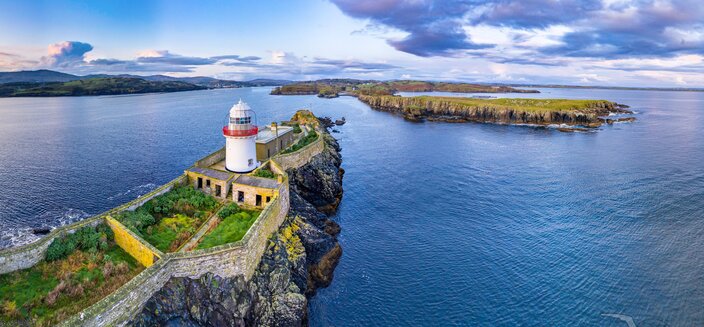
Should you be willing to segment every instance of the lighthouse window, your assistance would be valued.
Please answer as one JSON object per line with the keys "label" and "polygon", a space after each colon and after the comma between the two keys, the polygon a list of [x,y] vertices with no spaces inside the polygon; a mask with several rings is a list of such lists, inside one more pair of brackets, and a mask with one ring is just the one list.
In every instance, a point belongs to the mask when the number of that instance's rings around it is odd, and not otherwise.
{"label": "lighthouse window", "polygon": [[252,166],[253,164],[253,159],[249,159],[248,162],[248,166]]}

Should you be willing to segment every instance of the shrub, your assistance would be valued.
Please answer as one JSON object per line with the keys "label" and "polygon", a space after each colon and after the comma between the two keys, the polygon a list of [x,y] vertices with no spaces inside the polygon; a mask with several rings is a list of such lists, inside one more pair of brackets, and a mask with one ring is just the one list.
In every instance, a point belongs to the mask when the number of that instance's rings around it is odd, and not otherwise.
{"label": "shrub", "polygon": [[218,214],[221,219],[224,219],[241,211],[240,210],[239,206],[235,203],[230,203],[222,209]]}
{"label": "shrub", "polygon": [[[110,228],[104,224],[101,224],[96,227],[86,226],[79,229],[72,234],[66,234],[55,238],[49,246],[45,255],[46,261],[53,261],[62,259],[67,257],[74,252],[77,248],[87,252],[95,252],[98,250],[106,250],[108,246],[107,241],[108,235],[105,230]],[[113,235],[114,240],[114,236],[110,230],[109,235]]]}
{"label": "shrub", "polygon": [[3,305],[3,309],[4,315],[9,317],[13,317],[17,316],[19,312],[17,309],[17,305],[15,301],[5,301]]}
{"label": "shrub", "polygon": [[112,261],[107,261],[104,265],[102,271],[104,278],[106,278],[106,279],[113,275],[113,274],[115,270],[115,266]]}
{"label": "shrub", "polygon": [[156,223],[156,219],[150,214],[144,210],[137,210],[135,211],[125,211],[120,214],[118,218],[121,222],[125,226],[134,231],[139,231],[143,229]]}
{"label": "shrub", "polygon": [[293,130],[294,134],[298,134],[302,132],[302,130],[299,124],[295,124],[294,126],[293,124]]}
{"label": "shrub", "polygon": [[276,176],[271,170],[262,168],[262,169],[257,170],[253,175],[259,177],[269,178],[274,179]]}

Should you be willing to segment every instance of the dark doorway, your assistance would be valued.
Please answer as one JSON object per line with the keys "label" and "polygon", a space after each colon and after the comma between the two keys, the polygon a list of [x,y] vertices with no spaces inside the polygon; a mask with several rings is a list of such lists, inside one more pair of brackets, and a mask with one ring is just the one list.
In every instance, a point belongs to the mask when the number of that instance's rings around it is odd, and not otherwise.
{"label": "dark doorway", "polygon": [[208,178],[208,180],[206,180],[206,187],[210,187],[211,186],[211,182]]}
{"label": "dark doorway", "polygon": [[238,191],[237,201],[240,202],[244,202],[244,192],[240,191]]}
{"label": "dark doorway", "polygon": [[215,188],[215,195],[219,197],[221,196],[221,187],[220,185],[216,185]]}
{"label": "dark doorway", "polygon": [[266,203],[269,203],[271,199],[270,195],[269,197],[268,195],[266,198]]}
{"label": "dark doorway", "polygon": [[197,187],[198,189],[202,189],[203,187],[203,181],[202,177],[198,177],[197,182]]}
{"label": "dark doorway", "polygon": [[255,205],[257,206],[261,206],[262,204],[262,196],[258,194],[256,196],[256,200]]}

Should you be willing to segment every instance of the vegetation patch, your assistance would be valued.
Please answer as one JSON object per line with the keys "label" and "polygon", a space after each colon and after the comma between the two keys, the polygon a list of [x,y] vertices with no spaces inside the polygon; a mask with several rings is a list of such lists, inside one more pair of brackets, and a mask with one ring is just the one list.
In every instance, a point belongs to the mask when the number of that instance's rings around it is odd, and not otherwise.
{"label": "vegetation patch", "polygon": [[118,215],[117,219],[128,228],[136,233],[159,250],[165,252],[173,252],[177,250],[191,238],[197,230],[215,210],[219,203],[211,196],[198,191],[189,186],[178,186],[168,192],[149,201],[134,211],[126,211]]}
{"label": "vegetation patch", "polygon": [[47,259],[30,268],[0,275],[0,324],[48,326],[56,324],[90,306],[116,290],[144,269],[137,261],[115,244],[112,232],[107,225],[101,224],[96,227],[83,227],[75,233],[57,237],[50,246],[54,253],[47,252]]}
{"label": "vegetation patch", "polygon": [[217,227],[205,236],[195,249],[205,249],[241,240],[254,222],[259,216],[262,211],[256,210],[248,210],[240,208],[234,203],[230,203],[218,213],[221,220]]}
{"label": "vegetation patch", "polygon": [[318,138],[318,134],[315,130],[311,130],[308,134],[302,138],[295,144],[288,148],[283,151],[282,150],[282,154],[291,153],[299,150],[307,145],[311,144],[313,142]]}
{"label": "vegetation patch", "polygon": [[266,178],[275,179],[276,177],[276,175],[270,170],[265,168],[261,168],[254,172],[253,176],[262,177]]}

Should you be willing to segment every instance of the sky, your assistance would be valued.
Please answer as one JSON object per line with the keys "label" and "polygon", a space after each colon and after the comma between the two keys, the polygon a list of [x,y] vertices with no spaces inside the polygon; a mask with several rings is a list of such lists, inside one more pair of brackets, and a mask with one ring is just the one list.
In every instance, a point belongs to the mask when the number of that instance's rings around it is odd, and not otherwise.
{"label": "sky", "polygon": [[392,79],[415,79],[488,83],[679,87],[704,88],[704,3],[700,0],[457,0],[433,1],[429,0],[189,1],[81,1],[59,0],[43,1],[0,1],[0,71],[47,69],[82,75],[98,73],[185,76],[207,76],[236,80],[263,78],[306,80],[323,78]]}

